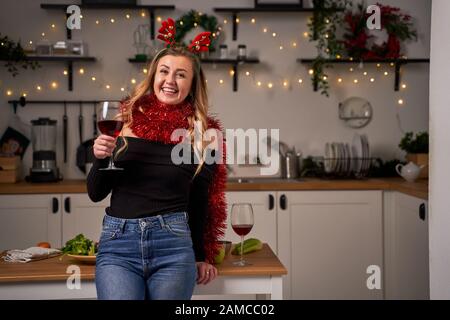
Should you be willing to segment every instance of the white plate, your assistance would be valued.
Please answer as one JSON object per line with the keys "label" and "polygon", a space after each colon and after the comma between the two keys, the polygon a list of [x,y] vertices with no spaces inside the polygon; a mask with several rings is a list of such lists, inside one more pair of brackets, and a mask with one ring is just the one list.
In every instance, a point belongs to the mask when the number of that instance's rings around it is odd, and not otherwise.
{"label": "white plate", "polygon": [[370,167],[370,154],[368,138],[366,134],[362,134],[363,142],[365,153],[364,169],[365,171],[369,169]]}
{"label": "white plate", "polygon": [[331,148],[330,143],[326,143],[325,146],[325,153],[324,168],[326,173],[330,173],[331,171]]}
{"label": "white plate", "polygon": [[338,165],[337,156],[338,156],[337,154],[336,145],[334,141],[332,144],[331,142],[331,157],[332,159],[331,164],[332,162],[331,168],[333,173],[335,173],[337,169],[337,163]]}
{"label": "white plate", "polygon": [[338,156],[339,166],[339,173],[344,173],[345,171],[345,166],[347,165],[345,159],[345,151],[343,147],[342,149],[342,143],[340,142],[336,144],[338,148],[339,152],[339,158]]}
{"label": "white plate", "polygon": [[346,172],[351,173],[353,170],[354,165],[353,162],[352,155],[350,147],[348,143],[345,143],[345,147],[348,157],[348,171]]}
{"label": "white plate", "polygon": [[361,138],[359,134],[355,134],[353,138],[352,145],[352,151],[354,159],[355,165],[355,173],[360,173],[362,168],[363,149],[362,144]]}

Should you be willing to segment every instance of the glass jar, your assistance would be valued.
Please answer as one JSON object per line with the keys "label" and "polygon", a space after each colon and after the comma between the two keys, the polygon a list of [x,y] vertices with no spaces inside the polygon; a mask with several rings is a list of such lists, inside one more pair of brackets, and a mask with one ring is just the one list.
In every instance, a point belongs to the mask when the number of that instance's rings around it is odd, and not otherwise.
{"label": "glass jar", "polygon": [[246,45],[241,44],[239,45],[238,46],[238,51],[237,58],[241,60],[245,60],[246,58]]}
{"label": "glass jar", "polygon": [[228,57],[228,49],[227,45],[223,44],[221,44],[220,47],[220,59],[227,59]]}

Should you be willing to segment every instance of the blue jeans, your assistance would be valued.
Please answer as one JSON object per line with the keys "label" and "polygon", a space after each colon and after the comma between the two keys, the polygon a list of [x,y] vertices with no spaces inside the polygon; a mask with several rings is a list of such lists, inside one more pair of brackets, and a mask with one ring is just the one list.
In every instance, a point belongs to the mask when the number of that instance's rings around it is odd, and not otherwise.
{"label": "blue jeans", "polygon": [[117,300],[168,299],[187,300],[191,298],[195,286],[197,275],[196,263],[188,221],[188,216],[186,212],[179,212],[138,219],[123,219],[105,215],[99,245],[96,263],[96,286],[98,299],[112,299]]}

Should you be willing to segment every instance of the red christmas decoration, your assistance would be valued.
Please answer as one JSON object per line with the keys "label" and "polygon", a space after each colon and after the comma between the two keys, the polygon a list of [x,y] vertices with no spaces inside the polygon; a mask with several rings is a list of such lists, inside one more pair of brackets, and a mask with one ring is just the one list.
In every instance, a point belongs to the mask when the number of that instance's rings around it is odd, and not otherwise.
{"label": "red christmas decoration", "polygon": [[[167,21],[163,21],[160,29],[159,30],[159,34],[157,38],[167,43],[167,48],[176,44],[174,38],[175,40],[176,29],[174,20],[168,17]],[[211,37],[211,32],[202,32],[198,34],[187,48],[192,52],[197,53],[204,52],[209,50],[209,46],[211,42],[210,35]]]}
{"label": "red christmas decoration", "polygon": [[386,31],[388,35],[388,40],[381,45],[373,44],[370,48],[368,42],[374,36],[368,34],[368,30],[366,26],[366,22],[369,18],[370,14],[366,13],[362,5],[359,6],[359,10],[354,14],[351,10],[345,15],[344,20],[347,25],[347,33],[345,34],[343,43],[349,56],[358,59],[368,60],[373,59],[398,59],[401,55],[401,41],[417,38],[416,31],[412,28],[411,16],[401,13],[400,8],[387,6],[377,3],[377,5],[380,9],[381,23],[381,29]]}

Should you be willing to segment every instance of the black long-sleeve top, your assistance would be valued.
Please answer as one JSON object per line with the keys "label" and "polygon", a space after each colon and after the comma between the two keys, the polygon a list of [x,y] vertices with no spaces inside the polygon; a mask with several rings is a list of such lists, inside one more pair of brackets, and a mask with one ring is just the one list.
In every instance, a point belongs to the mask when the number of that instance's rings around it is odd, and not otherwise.
{"label": "black long-sleeve top", "polygon": [[[175,165],[171,158],[172,149],[175,145],[133,137],[126,137],[128,144],[127,149],[119,155],[114,164],[125,169],[121,171],[103,171],[97,169],[108,166],[109,158],[100,160],[96,159],[87,179],[88,195],[92,201],[97,202],[106,198],[112,191],[110,205],[106,210],[107,214],[115,217],[128,219],[145,217],[183,211],[188,212],[191,232],[196,261],[205,261],[205,256],[203,238],[206,216],[208,208],[208,190],[216,165],[204,163],[200,172],[194,177],[198,165],[194,161],[195,155],[191,146],[190,151],[190,164],[183,163]],[[118,142],[118,149],[122,145],[123,141],[119,137]]]}

